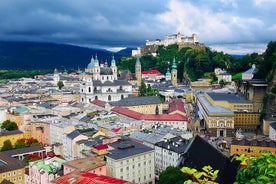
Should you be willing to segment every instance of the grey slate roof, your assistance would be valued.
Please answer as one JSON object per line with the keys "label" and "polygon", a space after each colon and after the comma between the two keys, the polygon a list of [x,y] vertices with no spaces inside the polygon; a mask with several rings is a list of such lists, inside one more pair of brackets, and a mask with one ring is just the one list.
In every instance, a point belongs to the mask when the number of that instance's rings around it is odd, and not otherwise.
{"label": "grey slate roof", "polygon": [[127,139],[125,140],[119,140],[113,143],[109,144],[109,147],[113,147],[114,148],[113,150],[109,150],[109,153],[105,156],[108,157],[115,160],[122,159],[144,153],[149,152],[154,150],[154,149],[139,143]]}
{"label": "grey slate roof", "polygon": [[115,102],[110,102],[108,103],[112,106],[131,106],[142,105],[155,104],[159,104],[161,103],[160,99],[156,96],[145,96],[141,97],[133,97],[125,98]]}
{"label": "grey slate roof", "polygon": [[28,147],[16,149],[4,151],[0,152],[5,155],[10,156],[21,154],[25,154],[30,152],[41,151],[45,150],[45,148],[41,146],[31,146],[33,147]]}
{"label": "grey slate roof", "polygon": [[146,142],[153,144],[153,145],[161,140],[162,140],[165,135],[153,133],[149,134],[148,135],[144,140]]}
{"label": "grey slate roof", "polygon": [[144,141],[145,139],[148,135],[149,134],[142,132],[136,131],[132,133],[129,137],[129,138],[139,140],[140,141]]}
{"label": "grey slate roof", "polygon": [[78,130],[75,130],[73,131],[66,136],[72,140],[81,134],[80,133]]}
{"label": "grey slate roof", "polygon": [[189,142],[189,141],[184,139],[180,136],[179,136],[163,141],[158,142],[154,145],[171,151],[181,154],[179,153],[184,153],[185,150]]}
{"label": "grey slate roof", "polygon": [[237,94],[231,93],[221,93],[207,92],[207,93],[213,100],[218,101],[226,101],[234,103],[236,102],[239,103],[249,103],[251,102],[247,100],[243,97]]}

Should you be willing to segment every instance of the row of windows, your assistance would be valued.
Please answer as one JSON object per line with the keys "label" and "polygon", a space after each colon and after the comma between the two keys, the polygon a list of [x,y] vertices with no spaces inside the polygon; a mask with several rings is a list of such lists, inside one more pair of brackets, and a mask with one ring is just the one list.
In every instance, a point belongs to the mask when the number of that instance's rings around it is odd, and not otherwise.
{"label": "row of windows", "polygon": [[[139,177],[137,181],[134,179],[132,181],[133,183],[137,183],[141,182],[141,177]],[[123,180],[124,179],[128,180],[129,178],[128,174],[126,178],[122,177],[124,176],[119,177]],[[143,177],[144,181],[147,180],[147,176],[146,175]],[[152,175],[150,173],[149,175],[149,179],[152,179]]]}
{"label": "row of windows", "polygon": [[6,173],[8,174],[4,173],[2,174],[2,178],[5,178],[7,175],[7,177],[11,177],[13,173],[13,176],[16,176],[18,174],[22,174],[22,171],[20,170],[17,171],[19,172],[15,171]]}
{"label": "row of windows", "polygon": [[[129,171],[130,167],[128,165],[125,169],[127,171]],[[137,163],[138,168],[141,167],[141,163]],[[146,160],[145,162],[144,160],[143,165],[146,166],[147,164]],[[124,172],[124,169],[125,168],[121,168],[120,171],[120,172]],[[132,165],[132,169],[135,169],[135,165]],[[151,160],[149,160],[148,163],[151,164]]]}

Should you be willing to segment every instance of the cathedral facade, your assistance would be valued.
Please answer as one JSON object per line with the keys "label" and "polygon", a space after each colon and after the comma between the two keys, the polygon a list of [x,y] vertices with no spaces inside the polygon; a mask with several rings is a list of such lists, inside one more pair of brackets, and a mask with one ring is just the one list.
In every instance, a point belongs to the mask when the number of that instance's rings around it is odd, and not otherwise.
{"label": "cathedral facade", "polygon": [[99,100],[107,102],[112,101],[117,101],[121,99],[127,98],[132,92],[132,85],[128,81],[124,80],[117,80],[117,69],[116,62],[113,55],[110,66],[109,67],[107,62],[103,63],[102,61],[100,64],[97,55],[94,60],[93,55],[91,60],[86,69],[85,70],[85,74],[82,79],[80,85],[80,102],[85,103],[89,103],[94,100]]}

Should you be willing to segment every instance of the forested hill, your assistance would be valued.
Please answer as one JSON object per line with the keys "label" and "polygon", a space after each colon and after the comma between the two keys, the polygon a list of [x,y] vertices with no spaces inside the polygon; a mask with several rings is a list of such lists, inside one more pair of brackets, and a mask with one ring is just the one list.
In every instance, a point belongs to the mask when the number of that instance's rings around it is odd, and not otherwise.
{"label": "forested hill", "polygon": [[0,69],[55,69],[53,68],[61,69],[82,68],[86,67],[90,60],[92,55],[97,54],[100,60],[106,60],[110,61],[113,54],[117,59],[121,54],[125,55],[130,54],[126,52],[114,53],[106,50],[100,49],[94,49],[76,46],[63,44],[48,43],[26,42],[12,42],[0,41]]}
{"label": "forested hill", "polygon": [[[217,66],[228,71],[227,72],[233,75],[246,71],[252,67],[252,64],[255,64],[259,71],[254,77],[261,79],[266,79],[269,72],[272,68],[273,64],[273,59],[269,59],[266,57],[267,53],[270,53],[274,45],[276,45],[276,42],[271,42],[268,44],[268,48],[266,52],[262,54],[254,53],[246,55],[242,57],[237,55],[233,56],[220,52],[215,51],[208,47],[206,47],[203,49],[186,47],[179,50],[179,48],[177,44],[170,45],[166,47],[164,46],[159,46],[156,57],[149,55],[142,56],[140,59],[142,67],[142,70],[153,69],[158,69],[162,73],[166,73],[167,69],[171,69],[173,59],[175,58],[176,60],[179,81],[183,81],[183,76],[188,76],[190,81],[194,81],[199,78],[206,77],[214,78],[214,70]],[[131,72],[134,72],[135,68],[135,62],[136,58],[130,57],[123,57],[119,59],[118,64],[119,69],[130,69]]]}

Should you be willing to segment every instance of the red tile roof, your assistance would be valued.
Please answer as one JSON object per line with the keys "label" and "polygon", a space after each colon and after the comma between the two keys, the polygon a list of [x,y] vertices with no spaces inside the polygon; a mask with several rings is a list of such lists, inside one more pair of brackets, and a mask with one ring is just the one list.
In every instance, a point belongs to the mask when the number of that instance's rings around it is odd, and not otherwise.
{"label": "red tile roof", "polygon": [[108,148],[107,144],[99,144],[101,145],[93,146],[93,147],[98,150],[103,150]]}
{"label": "red tile roof", "polygon": [[106,102],[98,100],[95,100],[91,101],[91,103],[101,107],[105,107],[106,103]]}
{"label": "red tile roof", "polygon": [[175,111],[179,111],[184,113],[186,112],[184,106],[184,102],[180,99],[174,99],[176,100],[172,100],[169,104],[168,114],[169,112],[169,114]]}
{"label": "red tile roof", "polygon": [[111,177],[110,176],[98,175],[91,173],[75,171],[72,172],[66,175],[60,177],[53,180],[54,183],[59,184],[67,184],[69,179],[75,181],[72,183],[77,184],[131,184],[131,182]]}
{"label": "red tile roof", "polygon": [[161,73],[157,70],[147,70],[142,72],[143,75],[154,74],[159,74]]}
{"label": "red tile roof", "polygon": [[127,108],[120,107],[116,106],[117,107],[112,108],[112,111],[116,112],[123,115],[130,117],[134,119],[141,120],[146,120],[163,121],[172,121],[170,120],[177,121],[186,121],[188,120],[187,116],[185,116],[178,114],[161,114],[157,115],[153,114],[144,114],[133,111]]}
{"label": "red tile roof", "polygon": [[120,128],[112,128],[111,130],[116,133],[120,131],[122,129]]}

